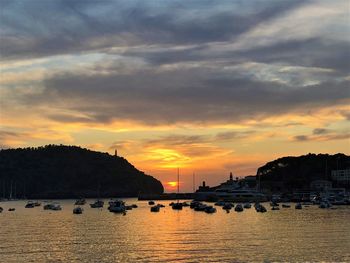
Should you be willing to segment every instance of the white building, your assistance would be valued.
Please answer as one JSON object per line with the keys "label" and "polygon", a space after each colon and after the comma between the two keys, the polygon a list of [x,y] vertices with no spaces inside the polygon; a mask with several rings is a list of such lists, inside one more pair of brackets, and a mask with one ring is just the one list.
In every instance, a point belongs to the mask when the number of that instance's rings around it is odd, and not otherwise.
{"label": "white building", "polygon": [[350,169],[347,169],[343,170],[334,170],[331,172],[331,176],[333,180],[344,183],[350,183]]}

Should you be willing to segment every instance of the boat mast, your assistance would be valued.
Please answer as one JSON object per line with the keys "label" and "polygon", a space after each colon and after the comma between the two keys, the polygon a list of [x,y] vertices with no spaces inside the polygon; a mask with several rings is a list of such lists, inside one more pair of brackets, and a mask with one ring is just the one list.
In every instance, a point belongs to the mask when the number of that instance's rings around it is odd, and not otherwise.
{"label": "boat mast", "polygon": [[177,168],[177,192],[179,195],[179,168]]}
{"label": "boat mast", "polygon": [[193,171],[193,194],[195,191],[195,174]]}
{"label": "boat mast", "polygon": [[10,192],[9,199],[12,200],[12,186],[13,182],[11,179],[10,184]]}

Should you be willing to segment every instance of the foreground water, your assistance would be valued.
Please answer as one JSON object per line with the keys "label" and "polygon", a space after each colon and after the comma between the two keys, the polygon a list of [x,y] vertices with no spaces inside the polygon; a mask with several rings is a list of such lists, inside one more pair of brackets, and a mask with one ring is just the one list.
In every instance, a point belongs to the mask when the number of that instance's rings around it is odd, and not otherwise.
{"label": "foreground water", "polygon": [[[256,213],[253,207],[241,213],[232,211],[228,214],[219,207],[216,214],[192,211],[188,206],[181,211],[172,211],[168,201],[161,202],[167,206],[158,213],[151,213],[147,202],[134,199],[123,199],[129,204],[135,203],[140,207],[127,212],[125,216],[108,212],[107,208],[93,209],[87,204],[93,201],[89,199],[82,215],[72,214],[74,200],[61,200],[63,211],[47,211],[40,207],[24,209],[25,201],[0,202],[4,210],[0,215],[0,262],[276,262],[284,261],[293,262],[350,262],[350,207],[338,207],[334,210],[320,208],[312,206],[296,211],[294,207],[265,213]],[[7,212],[9,207],[16,207],[16,212]]]}

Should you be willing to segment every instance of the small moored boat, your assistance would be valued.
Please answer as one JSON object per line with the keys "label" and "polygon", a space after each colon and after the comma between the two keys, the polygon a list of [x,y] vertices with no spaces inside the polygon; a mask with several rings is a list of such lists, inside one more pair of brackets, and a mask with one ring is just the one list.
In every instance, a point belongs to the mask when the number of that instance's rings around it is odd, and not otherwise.
{"label": "small moored boat", "polygon": [[151,207],[150,210],[152,212],[159,212],[160,211],[160,207],[157,205],[155,205]]}
{"label": "small moored boat", "polygon": [[82,214],[83,213],[83,209],[80,207],[75,207],[73,210],[73,214]]}
{"label": "small moored boat", "polygon": [[35,206],[34,202],[30,201],[29,200],[25,206],[25,208],[34,208]]}
{"label": "small moored boat", "polygon": [[215,213],[216,212],[216,208],[215,208],[211,206],[208,206],[203,210],[207,213]]}
{"label": "small moored boat", "polygon": [[246,209],[250,209],[251,207],[251,203],[245,203],[243,207]]}
{"label": "small moored boat", "polygon": [[101,200],[96,200],[94,203],[90,204],[90,207],[93,208],[102,208],[104,206],[104,202]]}
{"label": "small moored boat", "polygon": [[301,203],[298,203],[295,205],[295,209],[302,209],[302,207]]}
{"label": "small moored boat", "polygon": [[176,202],[178,203],[174,203],[172,206],[172,209],[177,210],[182,210],[183,206],[183,204],[179,202]]}
{"label": "small moored boat", "polygon": [[125,213],[126,211],[126,209],[124,201],[118,200],[114,200],[116,201],[111,201],[110,200],[108,209],[110,212],[117,213]]}
{"label": "small moored boat", "polygon": [[237,204],[235,207],[235,211],[238,212],[242,212],[244,209],[242,205],[241,204]]}
{"label": "small moored boat", "polygon": [[85,205],[86,204],[86,200],[82,198],[80,199],[79,199],[75,201],[75,205]]}

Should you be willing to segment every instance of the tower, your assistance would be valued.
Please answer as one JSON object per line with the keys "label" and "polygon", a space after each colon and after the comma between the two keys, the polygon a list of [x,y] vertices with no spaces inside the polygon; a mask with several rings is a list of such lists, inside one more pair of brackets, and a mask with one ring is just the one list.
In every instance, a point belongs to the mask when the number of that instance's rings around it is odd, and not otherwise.
{"label": "tower", "polygon": [[117,158],[118,154],[117,149],[115,149],[115,155]]}

